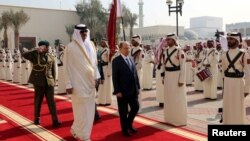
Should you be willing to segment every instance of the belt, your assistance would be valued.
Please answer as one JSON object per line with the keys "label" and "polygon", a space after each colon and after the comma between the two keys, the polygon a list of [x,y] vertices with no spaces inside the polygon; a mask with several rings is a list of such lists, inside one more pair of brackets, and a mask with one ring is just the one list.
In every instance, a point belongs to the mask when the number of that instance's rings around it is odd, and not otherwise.
{"label": "belt", "polygon": [[192,62],[194,60],[186,60],[186,62]]}
{"label": "belt", "polygon": [[102,66],[104,66],[108,65],[108,62],[102,62]]}
{"label": "belt", "polygon": [[180,66],[176,66],[178,67],[165,67],[166,71],[171,71],[169,72],[174,71],[179,71],[180,70]]}
{"label": "belt", "polygon": [[226,77],[235,78],[242,78],[244,76],[244,72],[237,72],[239,73],[231,72],[224,72],[224,74]]}

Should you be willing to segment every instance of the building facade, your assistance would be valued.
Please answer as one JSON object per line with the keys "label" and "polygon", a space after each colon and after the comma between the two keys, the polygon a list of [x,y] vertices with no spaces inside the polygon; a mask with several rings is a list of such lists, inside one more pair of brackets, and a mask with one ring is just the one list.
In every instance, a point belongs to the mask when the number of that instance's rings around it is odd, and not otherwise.
{"label": "building facade", "polygon": [[[68,34],[66,32],[65,26],[67,25],[76,24],[80,23],[80,19],[76,13],[76,11],[64,10],[50,9],[38,8],[24,7],[14,6],[0,5],[0,16],[3,11],[8,11],[12,9],[14,12],[22,10],[26,13],[27,13],[30,18],[30,19],[25,25],[21,27],[20,32],[20,39],[21,47],[25,47],[30,48],[35,47],[40,40],[47,40],[50,42],[51,46],[54,46],[54,43],[56,39],[60,39],[61,40],[63,44],[68,44],[70,39]],[[14,33],[13,29],[9,26],[7,33],[8,31],[8,48],[10,48],[13,52],[14,46]],[[0,33],[0,37],[2,41],[3,39],[3,29]]]}
{"label": "building facade", "polygon": [[219,17],[214,17],[204,16],[202,17],[195,17],[190,19],[190,30],[191,30],[195,32],[200,36],[198,37],[205,38],[213,38],[215,34],[216,30],[222,31],[223,25],[223,19]]}
{"label": "building facade", "polygon": [[226,24],[226,32],[239,32],[241,33],[243,38],[248,39],[250,38],[250,22],[239,22],[241,23]]}
{"label": "building facade", "polygon": [[[159,42],[160,38],[164,37],[169,33],[176,33],[176,26],[159,25],[155,25],[157,26],[151,26],[140,28],[134,28],[133,33],[134,34],[140,34],[142,38],[143,44],[148,44],[153,45],[153,46]],[[179,36],[183,36],[184,34],[184,28],[183,26],[179,26]],[[129,35],[129,30],[126,30],[126,35]],[[127,38],[130,40],[128,37]]]}

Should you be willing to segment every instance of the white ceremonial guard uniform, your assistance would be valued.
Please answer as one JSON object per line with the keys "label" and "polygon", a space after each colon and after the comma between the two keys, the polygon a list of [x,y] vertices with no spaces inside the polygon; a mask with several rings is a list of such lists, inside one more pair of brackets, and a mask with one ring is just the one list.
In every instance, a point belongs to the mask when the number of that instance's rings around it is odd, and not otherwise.
{"label": "white ceremonial guard uniform", "polygon": [[155,66],[157,67],[156,70],[156,101],[159,102],[159,106],[163,106],[164,102],[164,86],[162,82],[162,78],[161,73],[162,75],[161,67],[163,67],[162,60],[164,59],[163,54],[165,52],[165,48],[163,48],[163,50],[162,48],[160,52],[158,49],[159,52],[157,53],[161,53],[157,56],[158,58],[158,62],[156,63],[159,63]]}
{"label": "white ceremonial guard uniform", "polygon": [[27,85],[28,84],[29,74],[30,76],[31,66],[30,61],[29,61],[22,57],[21,66],[21,82],[19,82],[23,85]]}
{"label": "white ceremonial guard uniform", "polygon": [[6,75],[4,76],[6,76],[5,80],[10,81],[14,80],[13,79],[13,61],[12,56],[9,49],[7,49],[6,52],[6,64],[5,71]]}
{"label": "white ceremonial guard uniform", "polygon": [[217,84],[217,88],[223,88],[223,75],[222,72],[223,74],[222,70],[222,66],[221,62],[222,54],[226,53],[225,52],[224,49],[222,49],[218,51],[219,55],[218,71],[218,77]]}
{"label": "white ceremonial guard uniform", "polygon": [[[166,122],[172,124],[176,126],[182,126],[187,124],[187,101],[186,90],[185,81],[186,75],[185,77],[186,69],[185,65],[186,61],[185,59],[184,52],[179,47],[175,46],[174,47],[168,48],[165,53],[165,62],[168,56],[167,53],[166,53],[168,51],[169,54],[176,49],[176,50],[173,55],[169,58],[172,62],[172,63],[178,67],[179,65],[179,69],[174,70],[173,68],[174,68],[172,64],[168,60],[167,62],[161,70],[165,69],[164,86],[164,100],[166,100],[164,103],[164,117]],[[179,88],[178,83],[184,83],[184,85],[180,87]]]}
{"label": "white ceremonial guard uniform", "polygon": [[203,65],[208,65],[211,67],[207,67],[211,73],[212,75],[211,77],[203,81],[203,86],[204,90],[203,93],[205,98],[213,99],[217,99],[217,85],[218,69],[219,55],[216,49],[214,48],[208,48],[207,53],[207,55],[205,59],[204,60]]}
{"label": "white ceremonial guard uniform", "polygon": [[95,80],[99,79],[100,77],[97,66],[97,58],[96,49],[94,45],[90,40],[90,33],[89,29],[87,39],[83,42],[80,32],[81,30],[76,28],[81,28],[84,26],[86,32],[86,26],[81,24],[76,26],[73,35],[72,42],[68,44],[64,52],[64,68],[66,85],[66,89],[73,88],[73,93],[71,94],[72,104],[74,119],[73,124],[70,131],[73,136],[78,139],[83,140],[90,141],[91,132],[92,130],[95,112],[95,94],[96,96]]}
{"label": "white ceremonial guard uniform", "polygon": [[98,104],[103,105],[109,106],[112,102],[112,72],[111,63],[109,61],[109,51],[108,47],[104,47],[106,48],[102,48],[100,52],[101,52],[102,67],[104,76],[103,84],[101,84],[99,85],[98,94]]}
{"label": "white ceremonial guard uniform", "polygon": [[248,53],[244,50],[243,49],[239,49],[238,45],[240,44],[242,40],[241,37],[241,33],[237,32],[229,32],[227,35],[228,47],[228,51],[222,55],[222,69],[224,77],[223,98],[223,124],[231,124],[229,125],[235,124],[237,125],[250,124],[247,122],[246,115],[245,98],[250,91],[250,57]]}
{"label": "white ceremonial guard uniform", "polygon": [[153,74],[154,64],[151,62],[154,62],[154,54],[152,50],[151,49],[147,51],[145,51],[145,56],[143,60],[142,70],[143,72],[141,87],[142,88],[146,90],[148,90],[152,89],[153,79]]}
{"label": "white ceremonial guard uniform", "polygon": [[[177,126],[183,126],[187,124],[187,102],[186,89],[185,80],[186,76],[185,75],[186,71],[185,68],[185,64],[186,62],[184,53],[181,49],[181,48],[177,46],[173,46],[173,47],[167,49],[164,53],[165,58],[164,59],[163,66],[161,70],[165,73],[164,80],[164,118],[167,123]],[[183,83],[184,85],[180,87],[177,83]],[[170,60],[167,59],[173,51],[175,51],[174,52],[169,59]],[[165,61],[168,60],[167,62]]]}
{"label": "white ceremonial guard uniform", "polygon": [[65,84],[64,71],[63,67],[64,63],[63,62],[64,52],[63,50],[59,52],[58,62],[57,67],[58,65],[58,85],[57,94],[66,94],[66,88],[65,90],[66,85]]}
{"label": "white ceremonial guard uniform", "polygon": [[194,83],[195,81],[194,86],[196,91],[203,91],[204,87],[203,89],[203,84],[196,74],[202,70],[203,68],[203,59],[204,61],[206,54],[206,52],[203,48],[202,50],[197,52],[196,57],[196,65],[195,70]]}
{"label": "white ceremonial guard uniform", "polygon": [[194,60],[194,55],[191,49],[189,50],[186,52],[185,51],[186,57],[186,85],[192,85],[193,79],[193,69],[192,64]]}
{"label": "white ceremonial guard uniform", "polygon": [[7,77],[5,76],[6,72],[5,74],[6,61],[5,63],[6,59],[6,56],[5,51],[6,50],[2,49],[0,51],[0,79],[3,80]]}
{"label": "white ceremonial guard uniform", "polygon": [[20,83],[21,79],[21,55],[19,50],[15,49],[14,51],[13,60],[14,63],[13,68],[13,82],[16,83]]}
{"label": "white ceremonial guard uniform", "polygon": [[[135,67],[137,71],[137,74],[139,81],[140,86],[142,86],[142,78],[143,76],[142,65],[145,54],[144,55],[144,50],[143,50],[141,42],[142,42],[142,39],[140,35],[134,35],[133,37],[132,35],[131,41],[132,47],[130,51],[130,54],[129,55],[134,62],[135,63]],[[139,110],[138,113],[140,113],[142,108],[142,100],[141,95],[138,95],[139,106]]]}

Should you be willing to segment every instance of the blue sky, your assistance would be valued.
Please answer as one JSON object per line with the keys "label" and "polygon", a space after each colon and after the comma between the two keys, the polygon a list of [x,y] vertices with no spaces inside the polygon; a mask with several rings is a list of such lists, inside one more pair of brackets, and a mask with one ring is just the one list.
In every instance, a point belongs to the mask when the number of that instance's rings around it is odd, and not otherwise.
{"label": "blue sky", "polygon": [[[183,13],[179,18],[179,25],[185,26],[187,29],[189,26],[189,21],[190,17],[209,16],[222,17],[224,24],[234,23],[239,22],[250,22],[250,17],[248,13],[250,4],[250,0],[184,0]],[[171,13],[171,16],[168,15],[168,7],[166,4],[166,0],[144,0],[144,26],[161,25],[176,25],[176,17],[174,13]],[[48,8],[65,9],[74,9],[74,5],[81,0],[0,0],[0,4],[16,5],[27,6]],[[129,7],[132,12],[138,13],[138,0],[121,0],[122,3],[125,3],[126,6]],[[104,7],[108,7],[112,0],[100,0],[104,6]]]}

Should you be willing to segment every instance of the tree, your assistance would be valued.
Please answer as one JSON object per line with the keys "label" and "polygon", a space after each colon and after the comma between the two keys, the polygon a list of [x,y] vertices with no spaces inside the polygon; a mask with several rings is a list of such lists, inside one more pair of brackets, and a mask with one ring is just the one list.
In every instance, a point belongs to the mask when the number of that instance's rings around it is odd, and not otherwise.
{"label": "tree", "polygon": [[129,27],[130,31],[129,33],[130,39],[133,35],[133,29],[135,25],[137,25],[136,21],[137,21],[138,16],[130,11],[130,9],[128,9],[123,3],[123,15],[124,23],[124,27]]}
{"label": "tree", "polygon": [[72,39],[72,34],[74,33],[74,29],[75,25],[67,25],[65,26],[66,32],[68,35],[71,43]]}
{"label": "tree", "polygon": [[2,18],[0,16],[0,33],[3,27],[2,22]]}
{"label": "tree", "polygon": [[30,19],[30,18],[23,10],[15,12],[13,12],[12,8],[9,13],[10,13],[10,18],[12,26],[13,24],[15,39],[15,48],[19,48],[19,32],[21,27],[27,23]]}
{"label": "tree", "polygon": [[6,48],[8,48],[8,39],[7,30],[10,25],[11,25],[10,12],[8,11],[4,11],[1,16],[2,22],[1,21],[1,26],[4,30],[3,36],[4,40],[4,45],[2,45]]}
{"label": "tree", "polygon": [[80,18],[81,23],[83,23],[90,29],[92,37],[99,39],[99,40],[104,37],[106,37],[106,32],[108,20],[108,14],[106,9],[104,8],[103,7],[100,1],[101,0],[91,0],[90,2],[86,2],[86,0],[81,1],[83,2],[77,4],[76,7],[77,13]]}
{"label": "tree", "polygon": [[185,31],[184,32],[184,36],[190,40],[197,40],[198,38],[198,34],[195,32],[191,30],[187,30]]}

